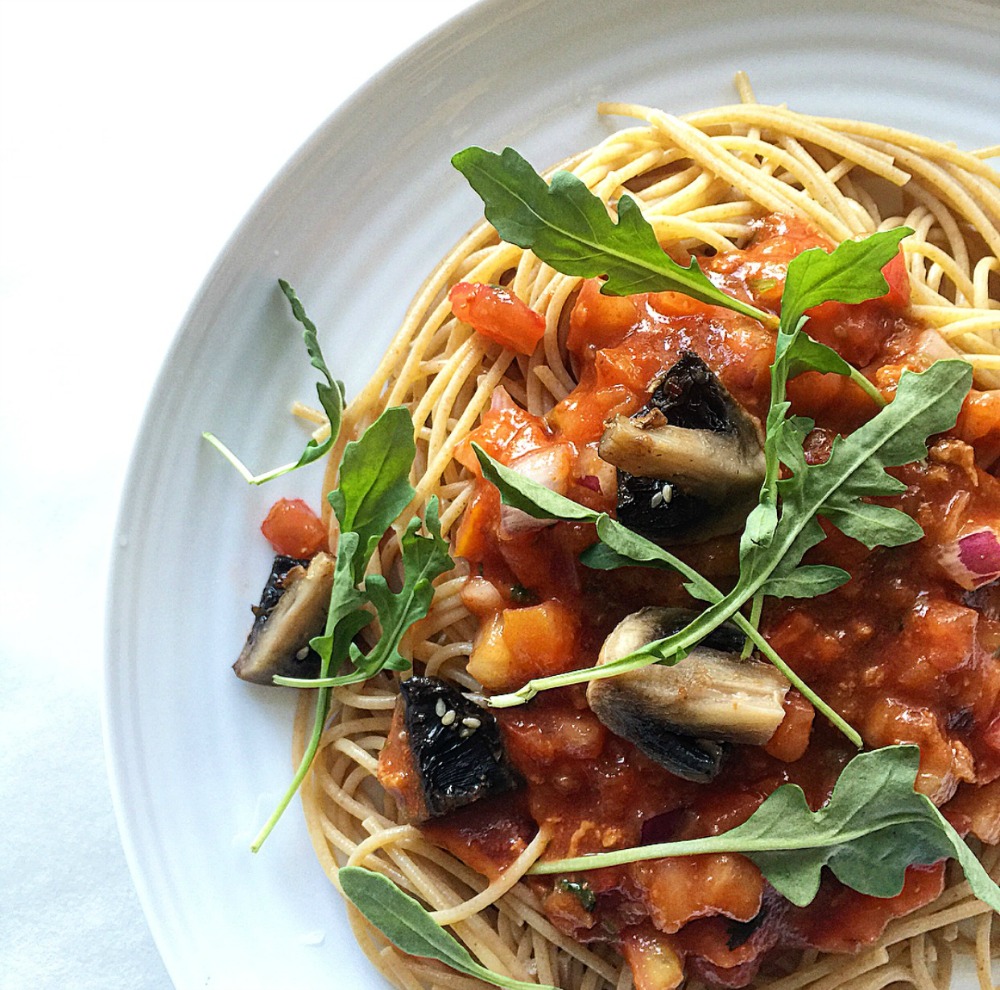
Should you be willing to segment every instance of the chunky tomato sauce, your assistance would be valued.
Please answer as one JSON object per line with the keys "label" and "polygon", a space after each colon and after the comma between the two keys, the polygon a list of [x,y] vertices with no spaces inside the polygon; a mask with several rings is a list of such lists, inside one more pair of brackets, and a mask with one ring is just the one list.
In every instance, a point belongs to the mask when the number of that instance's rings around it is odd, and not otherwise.
{"label": "chunky tomato sauce", "polygon": [[[952,435],[936,439],[926,460],[895,472],[908,487],[892,502],[919,521],[927,535],[914,545],[870,551],[833,530],[808,559],[846,568],[853,580],[833,593],[807,601],[768,601],[762,630],[784,659],[862,734],[868,747],[915,741],[922,751],[918,788],[940,804],[958,828],[995,843],[1000,834],[1000,595],[993,586],[974,591],[961,586],[943,563],[942,550],[976,528],[1000,524],[1000,483],[988,470],[1000,452],[1000,409],[993,395],[973,392]],[[429,827],[431,835],[487,874],[501,872],[540,826],[552,833],[547,859],[722,832],[744,821],[774,788],[789,780],[801,785],[814,808],[825,801],[852,748],[794,690],[785,698],[786,719],[765,747],[734,746],[712,784],[691,783],[673,775],[609,732],[589,710],[582,687],[541,694],[528,705],[499,712],[508,753],[527,783],[518,801],[464,810]],[[883,901],[845,889],[829,876],[811,907],[796,909],[772,892],[752,863],[738,855],[703,855],[593,871],[564,882],[533,880],[554,925],[583,941],[611,941],[628,957],[641,990],[680,979],[671,959],[721,986],[743,986],[775,945],[850,951],[876,938],[889,920],[935,898],[943,884],[943,866],[910,869],[903,894]],[[596,445],[609,415],[634,413],[648,401],[650,385],[686,351],[695,350],[748,412],[762,418],[768,406],[774,335],[753,320],[669,292],[611,299],[589,281],[578,294],[567,329],[567,344],[579,385],[542,419],[500,398],[470,438],[504,463],[541,473],[550,487],[596,509],[615,510],[615,472],[596,457]],[[596,539],[588,526],[564,523],[534,529],[500,506],[497,490],[481,480],[457,534],[457,550],[472,566],[464,599],[482,623],[469,668],[490,691],[514,690],[531,678],[594,664],[603,639],[623,616],[648,604],[691,605],[678,580],[661,572],[588,570],[577,555]],[[856,306],[826,305],[813,312],[808,332],[841,352],[890,397],[904,367],[921,370],[935,358],[934,339],[907,316],[908,291],[901,257],[885,268],[890,290],[884,298]],[[703,268],[718,285],[764,309],[776,310],[788,261],[809,246],[830,246],[799,222],[776,216],[762,221],[750,247],[736,254],[703,259]],[[789,384],[793,411],[816,419],[806,456],[821,462],[835,434],[855,429],[878,411],[870,398],[843,377],[806,374]],[[736,573],[736,536],[677,550],[708,578],[725,585]],[[474,471],[477,466],[467,443],[456,455]]]}

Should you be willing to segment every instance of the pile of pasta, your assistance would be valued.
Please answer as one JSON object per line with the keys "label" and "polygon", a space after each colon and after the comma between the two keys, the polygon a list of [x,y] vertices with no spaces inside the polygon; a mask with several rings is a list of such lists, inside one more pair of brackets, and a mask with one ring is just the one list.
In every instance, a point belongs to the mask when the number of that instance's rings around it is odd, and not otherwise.
{"label": "pile of pasta", "polygon": [[[756,102],[746,78],[739,76],[740,103],[678,117],[645,106],[603,104],[599,111],[637,122],[564,164],[610,205],[626,190],[637,199],[662,244],[673,250],[732,251],[747,243],[755,219],[772,212],[797,214],[835,242],[904,224],[916,230],[904,243],[915,316],[936,333],[924,336],[939,357],[961,355],[975,367],[977,388],[1000,388],[1000,175],[988,164],[1000,146],[967,153],[930,139],[873,124],[811,116]],[[557,273],[528,252],[500,241],[486,223],[469,233],[428,278],[368,385],[350,402],[322,494],[333,488],[342,448],[389,406],[405,405],[411,412],[418,450],[412,481],[418,493],[397,528],[438,496],[443,534],[453,533],[472,492],[473,477],[451,456],[501,386],[530,413],[544,414],[576,384],[560,342],[559,326],[581,280]],[[302,797],[313,845],[333,884],[344,863],[377,869],[422,901],[492,970],[573,990],[625,990],[633,985],[629,968],[613,951],[578,945],[551,926],[527,886],[518,882],[543,848],[538,840],[493,884],[423,838],[419,829],[401,821],[395,806],[374,781],[378,757],[389,729],[398,690],[388,677],[336,691],[332,712]],[[989,988],[1000,926],[957,873],[936,903],[891,923],[881,939],[854,957],[801,952],[771,961],[752,984],[777,990],[949,986],[956,954],[972,955],[982,988]],[[438,582],[431,613],[409,632],[402,647],[419,672],[446,678],[467,690],[479,687],[465,670],[478,626],[459,598],[466,576],[461,562]],[[477,335],[452,315],[447,290],[458,281],[500,282],[546,318],[545,338],[529,358],[504,350]],[[477,981],[399,952],[350,909],[358,943],[393,984],[409,989],[482,987]],[[295,733],[295,761],[302,755],[313,717],[311,692],[303,692]],[[398,561],[398,543],[385,540],[373,566],[389,574]],[[998,849],[985,849],[982,859],[994,877],[1000,876]]]}

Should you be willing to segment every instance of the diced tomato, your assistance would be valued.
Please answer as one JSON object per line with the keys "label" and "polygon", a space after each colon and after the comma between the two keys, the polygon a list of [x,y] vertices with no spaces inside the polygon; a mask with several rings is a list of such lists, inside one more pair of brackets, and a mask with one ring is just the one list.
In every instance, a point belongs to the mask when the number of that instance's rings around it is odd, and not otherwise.
{"label": "diced tomato", "polygon": [[784,700],[785,716],[764,748],[768,754],[783,762],[789,763],[798,760],[804,755],[809,743],[815,712],[813,707],[797,690],[789,690]]}
{"label": "diced tomato", "polygon": [[548,417],[553,426],[569,439],[580,445],[594,442],[601,437],[607,419],[617,414],[630,415],[642,405],[642,399],[624,385],[616,384],[605,387],[576,389],[551,410]]}
{"label": "diced tomato", "polygon": [[481,473],[479,463],[472,449],[472,443],[476,443],[488,454],[506,465],[517,457],[539,448],[551,442],[551,434],[542,419],[515,405],[496,409],[488,409],[483,415],[481,424],[468,435],[455,449],[454,456],[457,461],[477,475]]}
{"label": "diced tomato", "polygon": [[643,298],[639,296],[614,296],[602,294],[600,290],[602,282],[597,279],[589,279],[583,283],[571,313],[567,342],[568,350],[580,356],[588,350],[617,346],[639,319],[638,305]]}
{"label": "diced tomato", "polygon": [[503,616],[503,637],[517,664],[528,675],[524,679],[561,672],[577,665],[576,648],[578,622],[573,611],[558,601],[550,600],[534,606],[504,610]]}
{"label": "diced tomato", "polygon": [[281,499],[273,505],[261,526],[261,531],[277,553],[299,558],[311,558],[327,547],[327,530],[321,520],[302,499]]}
{"label": "diced tomato", "polygon": [[902,310],[910,304],[910,285],[904,253],[901,249],[882,269],[882,274],[888,284],[888,292],[878,300],[890,308]]}
{"label": "diced tomato", "polygon": [[449,294],[453,314],[459,319],[471,325],[477,333],[497,343],[529,356],[538,344],[545,332],[545,319],[505,287],[483,283],[460,282],[453,286]]}
{"label": "diced tomato", "polygon": [[468,664],[469,673],[490,690],[515,690],[532,678],[562,672],[575,666],[578,624],[572,610],[558,601],[550,600],[534,606],[506,609],[481,628]]}
{"label": "diced tomato", "polygon": [[479,480],[473,497],[462,516],[455,539],[455,554],[473,562],[482,562],[490,547],[495,545],[495,534],[498,528],[501,508],[499,492],[497,488],[483,480]]}
{"label": "diced tomato", "polygon": [[513,655],[505,639],[502,614],[498,614],[481,626],[467,665],[468,673],[487,689],[496,691],[515,690],[525,682],[519,676]]}

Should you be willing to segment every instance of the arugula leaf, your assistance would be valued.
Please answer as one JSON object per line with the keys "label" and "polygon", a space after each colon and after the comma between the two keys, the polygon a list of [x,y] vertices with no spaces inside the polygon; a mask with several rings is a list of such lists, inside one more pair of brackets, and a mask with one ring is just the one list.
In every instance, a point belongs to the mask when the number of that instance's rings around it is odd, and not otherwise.
{"label": "arugula leaf", "polygon": [[950,856],[958,859],[974,894],[995,910],[1000,911],[1000,888],[934,804],[913,789],[919,765],[919,747],[901,744],[856,755],[842,771],[828,803],[816,812],[810,810],[800,787],[789,783],[778,787],[742,825],[723,833],[700,839],[664,843],[537,864],[528,872],[539,874],[567,873],[659,858],[708,853],[736,852],[748,856],[780,894],[800,907],[810,903],[818,891],[822,868],[827,866],[841,882],[862,893],[878,897],[893,897],[902,890],[906,866],[933,863]]}
{"label": "arugula leaf", "polygon": [[[834,568],[818,571],[800,566],[804,553],[826,538],[817,516],[822,515],[867,546],[892,545],[920,536],[919,527],[898,520],[904,513],[867,502],[862,498],[898,493],[902,486],[884,470],[926,456],[926,437],[952,427],[971,382],[972,367],[962,361],[939,361],[921,374],[903,372],[894,401],[858,431],[834,444],[829,461],[816,465],[806,464],[801,448],[789,443],[783,450],[794,473],[777,483],[782,499],[780,517],[774,507],[762,501],[741,542],[741,567],[739,581],[730,593],[713,603],[684,629],[601,668],[603,676],[612,676],[616,670],[632,669],[641,657],[651,662],[671,657],[680,649],[687,649],[729,618],[738,622],[738,611],[746,602],[765,594],[807,596],[816,588],[837,586],[847,574]],[[770,533],[760,519],[773,508],[774,516]]]}
{"label": "arugula leaf", "polygon": [[847,240],[828,253],[819,248],[812,248],[801,253],[790,262],[781,301],[781,331],[790,333],[797,328],[806,310],[829,301],[854,304],[884,295],[889,287],[881,269],[897,255],[901,239],[915,232],[910,227],[899,227],[891,230],[879,232],[857,241]]}
{"label": "arugula leaf", "polygon": [[430,535],[420,536],[421,521],[418,517],[411,520],[401,539],[401,551],[404,574],[403,588],[397,593],[392,592],[385,578],[380,575],[371,575],[366,578],[364,586],[369,599],[376,608],[382,631],[378,643],[366,657],[352,642],[349,655],[356,667],[370,677],[382,669],[407,670],[411,665],[397,650],[403,635],[415,621],[427,615],[434,593],[433,580],[453,567],[454,563],[449,554],[449,544],[441,535],[438,514],[438,501],[435,495],[429,500],[423,524]]}
{"label": "arugula leaf", "polygon": [[[360,587],[366,568],[381,539],[416,494],[408,479],[416,451],[410,413],[403,407],[388,408],[359,438],[346,446],[340,469],[340,484],[328,497],[342,527],[337,544],[333,587],[324,633],[309,642],[321,659],[317,678],[309,679],[275,676],[275,685],[316,689],[316,710],[309,743],[288,789],[250,848],[258,850],[303,782],[316,753],[330,707],[332,687],[365,681],[383,669],[406,670],[411,664],[399,653],[399,643],[411,624],[426,615],[433,598],[433,580],[453,567],[446,540],[441,537],[437,498],[430,499],[423,520],[412,518],[400,540],[404,579],[399,593],[393,592],[382,575],[369,575]],[[372,651],[366,655],[354,644],[354,637],[377,617],[382,631]],[[353,666],[345,673],[337,673],[348,661]],[[428,536],[419,535],[421,526],[427,529]]]}
{"label": "arugula leaf", "polygon": [[[971,384],[972,368],[964,361],[938,361],[923,373],[903,372],[894,400],[867,423],[848,436],[835,438],[829,458],[821,464],[807,465],[801,446],[803,425],[790,420],[791,428],[779,434],[780,459],[791,474],[775,482],[781,501],[781,514],[768,542],[744,538],[741,545],[741,577],[731,597],[741,603],[758,592],[772,594],[788,588],[802,569],[797,568],[805,552],[826,537],[816,517],[823,516],[844,533],[869,547],[902,545],[922,537],[920,525],[900,510],[866,501],[870,498],[898,494],[906,488],[885,470],[925,457],[928,437],[952,427]],[[767,586],[772,574],[782,582]],[[815,570],[802,574],[814,580]]]}
{"label": "arugula leaf", "polygon": [[451,161],[485,202],[485,215],[505,241],[530,250],[561,273],[585,277],[609,276],[601,291],[613,295],[675,290],[700,301],[739,312],[774,328],[778,321],[771,315],[720,291],[701,270],[693,257],[686,269],[663,251],[634,198],[624,194],[617,203],[617,223],[609,216],[606,205],[574,174],[558,170],[548,184],[520,154],[508,147],[500,155],[473,146],[455,154]]}
{"label": "arugula leaf", "polygon": [[279,287],[289,302],[293,315],[304,327],[303,339],[313,367],[322,373],[326,381],[316,383],[317,396],[329,422],[330,434],[322,443],[311,438],[297,461],[260,474],[254,475],[230,449],[212,433],[206,432],[201,435],[224,456],[250,484],[259,485],[311,463],[326,455],[339,435],[345,401],[345,390],[343,381],[334,380],[325,362],[318,340],[317,328],[307,316],[303,306],[292,288],[285,280],[279,279]]}
{"label": "arugula leaf", "polygon": [[359,544],[354,566],[354,582],[360,581],[367,563],[384,533],[411,501],[416,493],[409,481],[409,474],[415,455],[412,418],[406,407],[393,407],[386,410],[365,432],[359,440],[347,444],[340,467],[340,486],[328,495],[328,500],[338,519],[342,532],[353,531],[359,534]]}
{"label": "arugula leaf", "polygon": [[408,955],[437,960],[457,971],[508,990],[557,990],[549,985],[522,981],[496,973],[476,962],[466,948],[440,926],[422,905],[381,874],[360,867],[349,866],[339,869],[338,880],[345,895],[373,926],[379,929],[395,946]]}

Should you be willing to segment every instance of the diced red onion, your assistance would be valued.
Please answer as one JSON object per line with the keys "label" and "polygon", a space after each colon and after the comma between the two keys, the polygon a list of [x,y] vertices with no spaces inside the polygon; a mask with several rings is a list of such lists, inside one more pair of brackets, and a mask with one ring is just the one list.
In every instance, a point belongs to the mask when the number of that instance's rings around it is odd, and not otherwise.
{"label": "diced red onion", "polygon": [[993,529],[984,528],[960,537],[957,541],[942,548],[939,554],[940,561],[946,572],[958,585],[967,590],[973,590],[1000,578],[1000,538]]}
{"label": "diced red onion", "polygon": [[616,490],[617,477],[615,467],[602,459],[594,446],[586,445],[580,449],[575,470],[577,475],[576,481],[580,485],[598,493],[611,494]]}
{"label": "diced red onion", "polygon": [[[555,443],[530,451],[515,458],[510,462],[509,467],[525,477],[559,494],[565,495],[568,489],[574,454],[572,446],[567,443]],[[499,535],[501,539],[508,539],[518,534],[543,529],[552,525],[554,521],[536,519],[519,509],[504,505],[501,509]]]}
{"label": "diced red onion", "polygon": [[507,391],[503,386],[498,386],[492,393],[491,398],[490,411],[495,412],[499,412],[508,409],[512,409],[519,408]]}

